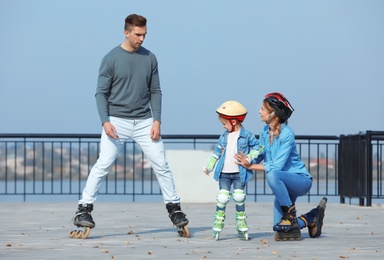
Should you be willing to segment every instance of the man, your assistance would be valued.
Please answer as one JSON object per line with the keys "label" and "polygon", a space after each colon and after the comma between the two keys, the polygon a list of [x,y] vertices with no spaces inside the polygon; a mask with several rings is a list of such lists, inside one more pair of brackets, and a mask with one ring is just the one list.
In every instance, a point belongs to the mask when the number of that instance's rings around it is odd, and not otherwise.
{"label": "man", "polygon": [[147,33],[146,18],[136,14],[131,14],[125,20],[124,32],[125,36],[124,42],[110,51],[103,59],[100,67],[96,95],[97,107],[103,128],[100,144],[100,154],[98,160],[91,170],[74,218],[74,224],[79,227],[95,228],[95,223],[92,218],[91,213],[103,177],[107,175],[119,152],[124,143],[130,139],[138,143],[149,160],[158,180],[169,215],[173,224],[180,228],[185,227],[189,223],[180,207],[180,200],[176,192],[172,173],[165,159],[164,145],[160,135],[161,113],[161,101],[162,95],[160,85],[157,60],[154,54],[142,46]]}

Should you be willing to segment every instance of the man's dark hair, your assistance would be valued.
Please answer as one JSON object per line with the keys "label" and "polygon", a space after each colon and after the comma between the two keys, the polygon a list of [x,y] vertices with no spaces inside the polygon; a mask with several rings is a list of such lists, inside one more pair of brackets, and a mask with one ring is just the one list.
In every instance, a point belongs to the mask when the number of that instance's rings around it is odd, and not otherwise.
{"label": "man's dark hair", "polygon": [[134,14],[130,14],[132,15],[127,16],[125,20],[125,23],[124,30],[130,31],[132,27],[136,26],[139,27],[145,27],[147,22],[147,19],[144,17],[140,15]]}

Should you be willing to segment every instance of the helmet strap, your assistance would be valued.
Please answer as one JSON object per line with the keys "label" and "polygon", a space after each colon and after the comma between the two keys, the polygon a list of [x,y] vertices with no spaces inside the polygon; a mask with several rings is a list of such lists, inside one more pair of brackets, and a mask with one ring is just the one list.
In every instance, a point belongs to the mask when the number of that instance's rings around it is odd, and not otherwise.
{"label": "helmet strap", "polygon": [[269,117],[266,122],[268,124],[269,124],[272,118],[275,114],[275,112],[272,112],[269,116]]}
{"label": "helmet strap", "polygon": [[231,131],[232,133],[235,129],[236,123],[237,125],[237,120],[233,119],[229,119],[230,123],[232,127]]}

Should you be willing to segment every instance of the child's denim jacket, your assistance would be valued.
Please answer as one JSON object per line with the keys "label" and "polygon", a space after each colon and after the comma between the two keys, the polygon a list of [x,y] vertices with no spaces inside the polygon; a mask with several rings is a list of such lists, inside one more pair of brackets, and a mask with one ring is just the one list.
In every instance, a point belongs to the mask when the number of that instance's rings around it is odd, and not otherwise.
{"label": "child's denim jacket", "polygon": [[[260,148],[259,142],[255,136],[255,134],[250,131],[246,129],[242,126],[240,130],[239,137],[237,141],[237,152],[239,153],[241,152],[246,155],[252,150],[256,150]],[[217,182],[219,180],[224,164],[227,143],[227,139],[229,132],[225,131],[220,137],[217,145],[214,151],[214,155],[218,158],[215,169],[214,174],[214,178]],[[244,185],[251,179],[253,175],[253,171],[247,169],[240,165],[239,166],[239,171],[241,180],[243,185]]]}

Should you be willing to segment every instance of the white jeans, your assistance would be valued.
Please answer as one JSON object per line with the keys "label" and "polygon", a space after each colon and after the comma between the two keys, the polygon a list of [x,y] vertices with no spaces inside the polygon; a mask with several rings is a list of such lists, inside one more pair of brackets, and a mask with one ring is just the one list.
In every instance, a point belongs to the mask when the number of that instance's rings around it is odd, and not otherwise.
{"label": "white jeans", "polygon": [[119,136],[118,140],[116,140],[107,136],[104,130],[103,130],[100,142],[100,152],[98,160],[91,170],[87,180],[86,185],[83,191],[81,200],[79,200],[79,204],[86,203],[91,204],[96,200],[99,188],[103,179],[108,173],[112,164],[113,164],[125,142],[132,139],[139,145],[149,161],[155,173],[161,189],[165,203],[179,203],[180,200],[176,192],[172,173],[169,168],[168,164],[165,159],[164,145],[161,139],[157,141],[152,140],[150,137],[150,132],[153,122],[153,118],[137,120],[124,119],[115,117],[110,117],[111,124],[114,125]]}

